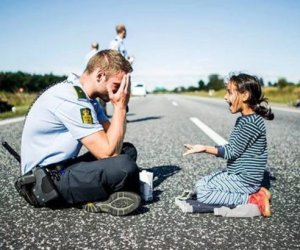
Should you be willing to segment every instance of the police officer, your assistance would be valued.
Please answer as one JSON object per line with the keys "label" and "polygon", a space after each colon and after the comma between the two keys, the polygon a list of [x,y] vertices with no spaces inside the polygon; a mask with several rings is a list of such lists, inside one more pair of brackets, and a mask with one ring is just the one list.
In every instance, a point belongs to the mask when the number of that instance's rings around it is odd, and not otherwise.
{"label": "police officer", "polygon": [[121,24],[120,24],[116,26],[116,30],[117,36],[111,41],[110,45],[110,49],[115,50],[116,50],[121,54],[132,64],[134,60],[135,59],[131,56],[129,56],[124,44],[124,39],[126,38],[127,32],[125,25]]}
{"label": "police officer", "polygon": [[[117,36],[111,41],[110,45],[110,49],[118,51],[130,64],[132,64],[134,60],[134,58],[133,56],[129,56],[124,44],[124,39],[126,38],[127,32],[126,28],[124,24],[119,24],[116,26],[116,30]],[[127,114],[129,112],[129,108],[127,104],[126,110]]]}
{"label": "police officer", "polygon": [[99,44],[97,42],[93,42],[91,45],[91,50],[86,54],[85,59],[85,66],[86,66],[91,57],[95,55],[99,50]]}
{"label": "police officer", "polygon": [[[117,52],[112,50],[104,50],[99,52],[89,60],[85,70],[81,76],[72,75],[64,82],[54,85],[40,95],[31,108],[26,118],[22,136],[21,157],[22,173],[26,175],[38,168],[43,168],[52,173],[56,170],[57,175],[53,178],[55,186],[64,203],[70,205],[82,205],[87,211],[96,212],[106,212],[116,215],[125,215],[137,209],[140,203],[139,188],[139,171],[135,162],[136,152],[132,144],[123,144],[126,127],[126,108],[130,95],[130,73],[132,68],[129,62]],[[98,97],[107,102],[111,102],[114,108],[111,123],[95,99]],[[82,145],[89,151],[85,154],[78,156]]]}

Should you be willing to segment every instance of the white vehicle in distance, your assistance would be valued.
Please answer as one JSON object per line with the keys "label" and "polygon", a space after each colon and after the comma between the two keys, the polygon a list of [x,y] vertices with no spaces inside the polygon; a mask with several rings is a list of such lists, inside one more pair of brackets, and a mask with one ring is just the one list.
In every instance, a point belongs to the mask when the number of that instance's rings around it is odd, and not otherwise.
{"label": "white vehicle in distance", "polygon": [[144,96],[144,98],[147,94],[146,88],[145,84],[139,83],[137,84],[133,84],[131,91],[131,94],[134,96]]}

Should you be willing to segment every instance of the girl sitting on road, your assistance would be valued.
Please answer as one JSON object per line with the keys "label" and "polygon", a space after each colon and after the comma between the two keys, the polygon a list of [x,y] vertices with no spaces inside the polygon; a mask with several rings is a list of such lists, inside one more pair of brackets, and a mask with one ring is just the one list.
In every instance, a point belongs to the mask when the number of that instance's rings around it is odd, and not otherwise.
{"label": "girl sitting on road", "polygon": [[257,205],[262,215],[268,218],[271,214],[269,200],[271,196],[270,192],[261,186],[267,162],[267,149],[266,130],[263,118],[270,120],[274,119],[274,115],[268,105],[267,99],[263,96],[260,83],[257,77],[245,74],[241,74],[231,76],[227,85],[225,99],[229,106],[230,111],[234,114],[240,112],[241,116],[237,118],[235,125],[229,138],[229,142],[223,146],[209,146],[184,144],[187,149],[184,155],[195,153],[206,153],[222,157],[227,160],[227,169],[214,173],[204,177],[197,182],[195,189],[198,202],[206,204],[212,204],[229,206],[243,204],[252,203]]}

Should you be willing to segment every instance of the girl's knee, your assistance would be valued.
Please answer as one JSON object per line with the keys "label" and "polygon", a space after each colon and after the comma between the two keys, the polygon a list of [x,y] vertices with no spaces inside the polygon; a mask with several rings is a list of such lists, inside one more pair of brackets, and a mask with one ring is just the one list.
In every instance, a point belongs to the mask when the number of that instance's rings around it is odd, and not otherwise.
{"label": "girl's knee", "polygon": [[197,190],[196,192],[196,196],[198,201],[203,203],[207,203],[208,198],[211,196],[212,192],[211,190]]}
{"label": "girl's knee", "polygon": [[207,185],[207,182],[205,177],[204,177],[200,179],[196,182],[195,187],[196,191],[198,189],[201,189]]}
{"label": "girl's knee", "polygon": [[206,203],[205,202],[209,196],[210,196],[212,192],[211,188],[209,188],[207,180],[208,179],[204,177],[196,182],[195,189],[196,194],[197,198],[198,201],[202,202]]}

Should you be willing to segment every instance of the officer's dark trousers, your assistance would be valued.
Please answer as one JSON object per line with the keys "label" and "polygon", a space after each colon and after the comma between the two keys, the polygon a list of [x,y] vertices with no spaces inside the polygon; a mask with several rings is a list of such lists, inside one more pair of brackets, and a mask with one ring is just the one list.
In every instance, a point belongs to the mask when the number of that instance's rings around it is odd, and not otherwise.
{"label": "officer's dark trousers", "polygon": [[55,183],[64,200],[70,205],[74,205],[94,201],[106,200],[110,194],[117,191],[131,191],[139,194],[139,170],[133,158],[129,151],[129,155],[125,153],[115,157],[98,160],[89,153],[87,153],[75,159],[75,163],[71,164],[60,174],[59,181],[55,181]]}

